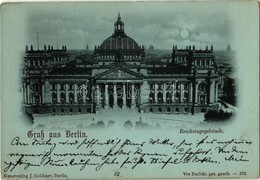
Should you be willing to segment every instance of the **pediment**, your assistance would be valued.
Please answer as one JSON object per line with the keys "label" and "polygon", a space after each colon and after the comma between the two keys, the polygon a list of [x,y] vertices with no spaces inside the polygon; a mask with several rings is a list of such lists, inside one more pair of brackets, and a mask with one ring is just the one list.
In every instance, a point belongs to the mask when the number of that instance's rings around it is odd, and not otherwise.
{"label": "pediment", "polygon": [[97,79],[142,79],[143,77],[142,75],[138,73],[125,68],[119,67],[115,68],[114,68],[106,71],[100,74],[95,77]]}

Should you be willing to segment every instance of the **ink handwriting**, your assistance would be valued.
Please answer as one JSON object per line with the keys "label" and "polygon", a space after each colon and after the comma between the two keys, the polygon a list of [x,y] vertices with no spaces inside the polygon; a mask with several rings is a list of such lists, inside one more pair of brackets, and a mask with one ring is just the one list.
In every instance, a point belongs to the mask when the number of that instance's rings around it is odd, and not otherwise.
{"label": "ink handwriting", "polygon": [[15,136],[10,143],[10,152],[6,156],[4,163],[4,172],[12,172],[21,168],[25,170],[46,167],[56,167],[54,168],[70,167],[78,170],[79,171],[87,171],[90,169],[97,171],[99,171],[109,166],[116,168],[128,167],[132,169],[138,168],[141,166],[157,166],[161,169],[169,168],[174,165],[193,163],[206,164],[220,164],[224,162],[238,162],[245,163],[250,161],[247,150],[252,145],[252,141],[234,139],[220,140],[215,138],[211,139],[208,135],[193,141],[186,139],[182,139],[180,140],[171,138],[163,139],[155,139],[151,138],[143,140],[123,139],[118,138],[101,140],[96,138],[87,137],[77,139],[63,140],[50,138],[46,140],[43,138],[28,139]]}

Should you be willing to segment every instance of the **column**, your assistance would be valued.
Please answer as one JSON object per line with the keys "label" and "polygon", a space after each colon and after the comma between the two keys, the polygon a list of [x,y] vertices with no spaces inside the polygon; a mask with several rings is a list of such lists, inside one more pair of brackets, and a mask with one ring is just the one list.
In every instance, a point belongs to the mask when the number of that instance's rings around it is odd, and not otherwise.
{"label": "column", "polygon": [[69,92],[68,89],[68,85],[69,84],[65,83],[65,99],[66,97],[65,101],[66,99],[66,104],[68,104],[69,100],[69,94],[68,96]]}
{"label": "column", "polygon": [[22,84],[22,94],[23,98],[22,103],[25,103],[25,93],[23,92],[25,92],[24,88],[24,84]]}
{"label": "column", "polygon": [[43,105],[45,102],[45,96],[44,98],[45,90],[44,92],[45,88],[44,90],[45,86],[46,85],[42,84],[42,94],[41,101]]}
{"label": "column", "polygon": [[27,86],[27,103],[30,104],[31,103],[30,96],[30,87],[28,83]]}
{"label": "column", "polygon": [[108,86],[106,83],[105,88],[105,107],[108,107],[109,105],[109,97],[108,90]]}
{"label": "column", "polygon": [[116,84],[114,84],[113,91],[114,104],[113,108],[117,108],[117,97]]}
{"label": "column", "polygon": [[55,84],[57,85],[56,89],[57,87],[57,103],[60,103],[60,84],[59,83]]}
{"label": "column", "polygon": [[99,85],[96,85],[96,102],[99,107],[100,104],[100,90]]}
{"label": "column", "polygon": [[35,104],[34,97],[31,93],[31,104],[35,105],[33,104]]}
{"label": "column", "polygon": [[131,86],[131,102],[132,100],[131,104],[131,108],[132,106],[135,107],[135,93],[134,92],[135,88],[134,90],[135,87],[133,83]]}
{"label": "column", "polygon": [[154,90],[155,102],[153,103],[157,103],[158,102],[157,99],[157,90],[158,86],[155,82],[154,84]]}
{"label": "column", "polygon": [[148,104],[149,102],[150,95],[151,89],[150,91],[150,86],[147,82],[147,80],[143,80],[143,84],[141,85],[140,94],[139,92],[140,96],[140,104]]}
{"label": "column", "polygon": [[27,94],[26,85],[27,84],[23,83],[23,100],[26,105],[27,103]]}
{"label": "column", "polygon": [[215,91],[214,93],[215,89],[215,81],[212,81],[210,85],[210,94],[209,92],[210,96],[210,103],[213,103],[215,98],[214,95],[215,97]]}
{"label": "column", "polygon": [[126,86],[125,88],[126,84],[123,84],[123,94],[122,99],[123,97],[123,103],[122,107],[125,108],[126,106]]}
{"label": "column", "polygon": [[180,85],[180,102],[183,102],[184,92],[183,88],[183,84],[181,82]]}
{"label": "column", "polygon": [[74,83],[74,90],[73,88],[74,92],[74,103],[77,104],[78,100],[77,93],[77,89],[76,91],[77,87],[77,85],[78,84]]}
{"label": "column", "polygon": [[166,84],[164,82],[163,87],[163,96],[162,103],[164,103],[165,102],[166,104]]}
{"label": "column", "polygon": [[141,84],[138,84],[136,90],[137,90],[136,93],[136,102],[137,106],[141,105]]}
{"label": "column", "polygon": [[82,91],[82,99],[83,101],[81,102],[86,103],[86,93],[87,85],[84,84],[84,82],[81,86],[83,87],[81,87]]}
{"label": "column", "polygon": [[196,81],[195,88],[195,104],[198,103],[198,83]]}
{"label": "column", "polygon": [[175,82],[173,82],[172,85],[172,102],[175,102]]}
{"label": "column", "polygon": [[215,102],[217,102],[218,98],[218,89],[219,83],[218,81],[215,85]]}
{"label": "column", "polygon": [[191,82],[189,85],[189,102],[192,102],[192,97],[193,91],[192,93],[193,89],[192,84]]}

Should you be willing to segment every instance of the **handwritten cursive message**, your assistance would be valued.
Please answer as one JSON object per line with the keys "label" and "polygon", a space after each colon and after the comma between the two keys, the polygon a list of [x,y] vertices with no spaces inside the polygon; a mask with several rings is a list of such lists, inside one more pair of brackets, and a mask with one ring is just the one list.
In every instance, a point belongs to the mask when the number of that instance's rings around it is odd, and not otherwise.
{"label": "handwritten cursive message", "polygon": [[203,135],[194,140],[175,138],[173,137],[164,139],[147,137],[146,139],[128,139],[114,138],[100,139],[88,136],[86,132],[79,131],[75,132],[66,131],[62,132],[55,132],[48,136],[45,135],[44,130],[36,133],[30,132],[27,133],[27,138],[22,138],[18,136],[14,137],[10,143],[10,152],[6,155],[4,163],[4,172],[14,172],[18,171],[46,167],[53,167],[57,168],[68,167],[74,168],[79,171],[100,171],[108,166],[117,169],[123,168],[134,169],[143,166],[156,166],[160,169],[164,169],[181,164],[196,163],[209,165],[233,162],[247,163],[249,160],[248,150],[253,142],[245,139],[234,139],[222,140]]}

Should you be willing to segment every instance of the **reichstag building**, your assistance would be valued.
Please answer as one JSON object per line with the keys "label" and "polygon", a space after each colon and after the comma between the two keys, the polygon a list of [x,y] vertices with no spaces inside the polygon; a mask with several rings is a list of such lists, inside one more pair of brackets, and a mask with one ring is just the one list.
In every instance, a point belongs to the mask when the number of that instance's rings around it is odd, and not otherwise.
{"label": "reichstag building", "polygon": [[140,113],[187,113],[192,114],[218,108],[217,104],[219,77],[216,71],[216,65],[215,58],[213,54],[213,46],[207,47],[203,50],[196,49],[194,45],[189,45],[184,48],[180,49],[174,44],[172,50],[171,57],[167,58],[156,58],[146,57],[146,51],[144,47],[137,44],[137,42],[126,34],[124,28],[124,23],[119,14],[114,26],[114,33],[99,45],[95,47],[94,51],[88,56],[74,56],[64,45],[59,49],[55,49],[49,45],[37,50],[32,46],[26,46],[24,61],[23,78],[23,96],[25,112],[29,114],[72,114],[97,113],[105,109],[131,109]]}

